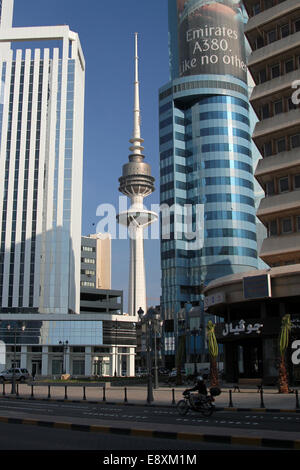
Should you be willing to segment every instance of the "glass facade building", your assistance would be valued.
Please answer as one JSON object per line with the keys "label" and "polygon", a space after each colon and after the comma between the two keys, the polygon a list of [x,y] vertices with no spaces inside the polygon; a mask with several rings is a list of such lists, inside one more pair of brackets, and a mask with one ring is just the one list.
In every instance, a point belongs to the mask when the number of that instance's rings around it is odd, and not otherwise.
{"label": "glass facade building", "polygon": [[[185,236],[186,224],[178,207],[171,217],[170,238],[162,236],[161,245],[162,293],[161,305],[165,326],[165,345],[166,363],[172,365],[179,336],[183,328],[189,328],[185,305],[189,302],[194,306],[199,306],[200,318],[198,326],[204,331],[205,323],[202,292],[203,287],[215,278],[258,268],[255,205],[249,95],[247,82],[233,75],[207,74],[180,76],[177,15],[177,1],[169,0],[170,81],[159,90],[160,146],[160,203],[179,206],[192,205],[191,225],[194,232],[197,228],[196,205],[203,206],[202,230],[204,242],[200,249],[191,249],[191,243]],[[204,352],[204,341],[199,337],[197,341],[199,354]],[[194,340],[191,335],[189,350],[193,350]],[[205,1],[205,5],[218,2]],[[201,8],[203,1],[198,1]]]}

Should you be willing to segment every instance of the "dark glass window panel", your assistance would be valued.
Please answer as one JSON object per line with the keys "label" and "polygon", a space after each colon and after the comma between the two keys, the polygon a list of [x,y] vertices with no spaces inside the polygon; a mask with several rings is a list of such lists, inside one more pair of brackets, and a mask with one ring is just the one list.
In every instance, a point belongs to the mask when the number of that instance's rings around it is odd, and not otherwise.
{"label": "dark glass window panel", "polygon": [[277,226],[277,222],[276,220],[269,222],[269,236],[274,236],[278,234]]}
{"label": "dark glass window panel", "polygon": [[295,189],[300,189],[300,175],[295,175],[294,178],[294,185]]}
{"label": "dark glass window panel", "polygon": [[297,135],[291,136],[291,146],[292,148],[296,148],[300,147],[300,134],[295,134]]}
{"label": "dark glass window panel", "polygon": [[271,181],[266,183],[266,195],[269,196],[274,195],[275,192],[274,181]]}
{"label": "dark glass window panel", "polygon": [[283,177],[285,178],[280,178],[279,181],[279,190],[280,192],[284,192],[289,191],[289,181],[288,177]]}
{"label": "dark glass window panel", "polygon": [[263,69],[259,71],[259,82],[262,83],[266,82],[267,80],[267,76],[266,71],[267,70]]}
{"label": "dark glass window panel", "polygon": [[268,38],[268,42],[269,44],[276,41],[277,37],[277,35],[276,30],[271,30],[273,31],[268,32],[267,36]]}
{"label": "dark glass window panel", "polygon": [[295,32],[299,32],[300,30],[300,19],[299,19],[295,21],[294,24]]}
{"label": "dark glass window panel", "polygon": [[277,147],[277,151],[278,153],[282,152],[286,150],[286,141],[283,137],[283,139],[279,139],[276,143]]}
{"label": "dark glass window panel", "polygon": [[256,45],[257,49],[264,47],[265,43],[264,45],[264,40],[262,36],[258,36],[256,40]]}
{"label": "dark glass window panel", "polygon": [[275,5],[275,1],[273,0],[264,0],[264,3],[265,9],[271,8]]}
{"label": "dark glass window panel", "polygon": [[266,119],[270,117],[269,108],[269,104],[266,104],[262,106],[261,111],[261,117],[262,119]]}
{"label": "dark glass window panel", "polygon": [[292,222],[291,218],[285,218],[287,219],[282,219],[282,233],[288,233],[292,232]]}
{"label": "dark glass window panel", "polygon": [[270,142],[268,142],[264,144],[264,156],[267,157],[272,155],[272,143]]}
{"label": "dark glass window panel", "polygon": [[291,98],[289,98],[288,101],[288,110],[291,110],[296,109],[296,106],[293,102]]}
{"label": "dark glass window panel", "polygon": [[285,72],[288,73],[292,72],[294,69],[294,61],[293,59],[289,59],[289,60],[285,62]]}
{"label": "dark glass window panel", "polygon": [[271,67],[271,77],[272,79],[276,78],[280,76],[280,65],[278,64]]}
{"label": "dark glass window panel", "polygon": [[286,24],[282,26],[281,27],[280,29],[281,35],[282,38],[287,37],[290,33],[290,28],[289,24]]}
{"label": "dark glass window panel", "polygon": [[280,100],[274,103],[274,114],[279,114],[283,112],[283,104],[282,100]]}
{"label": "dark glass window panel", "polygon": [[253,14],[254,16],[260,13],[261,11],[261,9],[260,2],[256,3],[255,6],[254,4],[252,8]]}

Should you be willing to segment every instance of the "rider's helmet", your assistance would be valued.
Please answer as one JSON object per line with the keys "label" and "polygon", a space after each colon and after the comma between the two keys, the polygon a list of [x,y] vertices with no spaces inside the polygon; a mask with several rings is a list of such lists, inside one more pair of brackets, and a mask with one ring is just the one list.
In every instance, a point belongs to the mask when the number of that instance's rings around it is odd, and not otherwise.
{"label": "rider's helmet", "polygon": [[196,381],[198,383],[205,381],[204,380],[202,376],[197,376]]}

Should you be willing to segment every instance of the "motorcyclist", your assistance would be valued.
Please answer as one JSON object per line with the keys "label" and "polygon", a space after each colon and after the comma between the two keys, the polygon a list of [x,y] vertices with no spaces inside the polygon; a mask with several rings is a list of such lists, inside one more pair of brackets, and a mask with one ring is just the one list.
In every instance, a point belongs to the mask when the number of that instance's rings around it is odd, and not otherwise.
{"label": "motorcyclist", "polygon": [[184,394],[188,392],[198,392],[197,400],[196,399],[195,405],[196,403],[197,402],[202,402],[200,401],[207,397],[208,393],[207,390],[206,385],[202,376],[198,376],[196,379],[196,383],[194,387],[190,389],[186,389],[184,392]]}

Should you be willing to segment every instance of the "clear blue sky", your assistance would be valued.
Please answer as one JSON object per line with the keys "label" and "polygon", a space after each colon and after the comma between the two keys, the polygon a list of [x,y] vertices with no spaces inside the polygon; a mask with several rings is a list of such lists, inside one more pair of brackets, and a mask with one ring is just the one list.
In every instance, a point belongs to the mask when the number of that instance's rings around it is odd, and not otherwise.
{"label": "clear blue sky", "polygon": [[[140,80],[141,86],[142,136],[145,140],[145,157],[152,166],[152,172],[156,180],[156,192],[146,200],[146,204],[159,203],[158,89],[169,80],[167,0],[46,0],[15,0],[14,19],[14,26],[33,26],[66,24],[79,35],[86,61],[85,135],[84,152],[83,205],[82,234],[95,233],[95,224],[100,220],[96,216],[97,206],[102,203],[118,204],[118,179],[121,175],[123,165],[128,159],[129,143],[132,133],[133,82],[134,78],[133,58],[134,54],[134,31],[139,32]],[[145,249],[148,301],[150,305],[159,303],[160,289],[160,256],[159,240],[145,241]],[[112,288],[124,290],[125,301],[124,307],[127,312],[128,267],[129,259],[129,241],[115,240],[112,244]]]}

